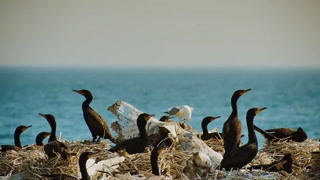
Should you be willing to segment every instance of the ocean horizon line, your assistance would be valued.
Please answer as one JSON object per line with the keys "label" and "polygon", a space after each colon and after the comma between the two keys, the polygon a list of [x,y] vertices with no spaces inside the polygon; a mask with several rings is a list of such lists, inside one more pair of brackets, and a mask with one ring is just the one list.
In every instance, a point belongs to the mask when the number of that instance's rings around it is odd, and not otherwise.
{"label": "ocean horizon line", "polygon": [[320,67],[300,66],[302,67],[292,66],[285,67],[281,66],[278,67],[274,66],[253,66],[249,67],[241,66],[194,66],[196,67],[184,66],[180,67],[174,66],[171,67],[167,66],[116,66],[73,66],[55,65],[49,66],[51,65],[42,65],[44,66],[38,65],[0,65],[0,70],[3,69],[66,69],[75,70],[92,69],[105,70],[103,69],[110,70],[151,70],[149,71],[156,70],[189,70],[193,71],[202,70],[210,70],[208,71],[217,70],[240,70],[238,71],[247,70],[259,71],[264,70],[294,70],[292,71],[299,70],[320,70]]}

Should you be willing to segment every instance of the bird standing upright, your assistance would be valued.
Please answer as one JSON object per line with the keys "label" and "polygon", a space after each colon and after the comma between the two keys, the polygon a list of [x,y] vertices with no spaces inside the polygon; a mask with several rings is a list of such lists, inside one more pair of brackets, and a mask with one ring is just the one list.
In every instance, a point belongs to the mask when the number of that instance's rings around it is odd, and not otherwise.
{"label": "bird standing upright", "polygon": [[236,148],[225,154],[222,161],[221,162],[220,169],[224,169],[228,171],[232,169],[239,169],[251,162],[255,157],[258,151],[258,144],[256,136],[254,129],[254,123],[253,125],[254,118],[258,113],[268,108],[265,107],[263,108],[252,108],[247,111],[247,116],[246,116],[248,132],[248,136],[249,138],[248,143],[240,147]]}
{"label": "bird standing upright", "polygon": [[231,101],[232,111],[229,117],[223,126],[223,136],[224,144],[225,154],[238,147],[239,147],[240,143],[241,134],[242,126],[241,122],[238,117],[237,102],[240,96],[241,96],[252,89],[249,89],[245,90],[239,90],[235,91],[231,99]]}
{"label": "bird standing upright", "polygon": [[82,105],[83,114],[85,121],[88,126],[93,138],[93,143],[96,139],[98,135],[99,137],[97,141],[99,141],[101,137],[104,139],[108,139],[113,142],[115,142],[109,129],[108,125],[104,119],[93,109],[89,106],[93,98],[93,97],[90,91],[83,89],[81,90],[73,90],[73,91],[78,93],[86,98]]}
{"label": "bird standing upright", "polygon": [[190,120],[191,119],[192,111],[193,113],[193,108],[187,105],[182,105],[184,106],[178,106],[169,108],[167,113],[166,111],[165,114],[166,112],[169,116],[173,116],[173,115],[179,118],[179,123],[181,123],[182,117],[184,117],[183,122],[184,120],[183,124],[184,123]]}

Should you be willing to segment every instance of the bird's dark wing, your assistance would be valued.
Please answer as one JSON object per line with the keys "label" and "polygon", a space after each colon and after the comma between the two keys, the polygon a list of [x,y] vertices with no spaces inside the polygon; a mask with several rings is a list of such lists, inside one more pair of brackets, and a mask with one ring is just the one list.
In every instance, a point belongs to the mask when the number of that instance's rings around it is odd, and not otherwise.
{"label": "bird's dark wing", "polygon": [[178,113],[181,109],[180,107],[173,107],[169,110],[168,114],[170,115],[174,115]]}
{"label": "bird's dark wing", "polygon": [[292,129],[286,128],[278,128],[274,129],[269,129],[264,131],[268,132],[273,135],[279,138],[285,138],[290,136],[295,132],[297,131]]}
{"label": "bird's dark wing", "polygon": [[86,115],[87,120],[86,121],[88,126],[90,130],[93,135],[98,135],[98,136],[107,138],[111,138],[111,133],[109,129],[109,127],[105,120],[95,111],[91,108],[89,108],[86,114]]}

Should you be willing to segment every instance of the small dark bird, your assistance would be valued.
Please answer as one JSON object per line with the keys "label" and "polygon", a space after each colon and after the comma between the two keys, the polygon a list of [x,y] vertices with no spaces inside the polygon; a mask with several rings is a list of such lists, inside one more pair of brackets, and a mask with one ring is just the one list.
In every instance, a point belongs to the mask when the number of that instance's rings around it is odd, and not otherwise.
{"label": "small dark bird", "polygon": [[246,90],[239,90],[235,91],[231,99],[231,101],[232,111],[229,117],[226,121],[223,126],[223,136],[225,153],[227,153],[232,150],[240,146],[240,142],[242,127],[242,126],[241,122],[238,117],[237,104],[237,102],[240,96],[241,96],[252,89],[248,89]]}
{"label": "small dark bird", "polygon": [[162,116],[159,120],[159,121],[164,122],[171,122],[170,119],[172,119],[172,116]]}
{"label": "small dark bird", "polygon": [[36,138],[36,145],[41,146],[43,145],[43,141],[46,137],[50,136],[50,133],[48,132],[42,132],[38,134]]}
{"label": "small dark bird", "polygon": [[121,142],[116,145],[117,146],[112,147],[109,151],[114,152],[125,149],[126,152],[130,154],[141,153],[145,151],[145,149],[148,145],[147,136],[145,128],[148,120],[152,117],[154,117],[153,113],[152,115],[145,113],[143,113],[139,115],[137,119],[137,124],[139,132],[139,137],[135,137]]}
{"label": "small dark bird", "polygon": [[155,147],[155,149],[154,147],[151,153],[151,155],[150,162],[151,160],[152,173],[157,176],[161,175],[160,174],[157,162],[158,160],[159,155],[162,153],[163,149],[159,147]]}
{"label": "small dark bird", "polygon": [[54,116],[50,114],[45,114],[39,113],[39,115],[45,118],[48,122],[51,128],[51,131],[50,136],[48,142],[56,141],[57,140],[56,135],[56,121]]}
{"label": "small dark bird", "polygon": [[93,143],[96,139],[98,135],[99,137],[97,141],[99,141],[101,137],[104,139],[108,139],[113,142],[115,143],[115,142],[109,129],[108,125],[104,119],[93,109],[89,106],[93,98],[93,97],[90,91],[83,89],[81,90],[73,90],[73,91],[78,93],[86,98],[82,105],[83,115],[87,125],[89,125],[88,126],[93,138]]}
{"label": "small dark bird", "polygon": [[305,131],[300,127],[296,130],[287,128],[280,128],[265,130],[263,130],[256,126],[254,126],[255,130],[256,130],[260,133],[269,141],[278,141],[283,139],[296,141],[297,142],[302,142],[306,140],[307,139],[307,135]]}
{"label": "small dark bird", "polygon": [[63,143],[58,141],[56,137],[56,121],[54,116],[50,114],[43,114],[39,113],[39,115],[43,116],[48,122],[49,123],[51,127],[51,131],[48,143],[44,146],[44,150],[46,154],[47,154],[49,158],[52,158],[56,156],[56,153],[60,154],[63,159],[67,159],[69,156],[69,152],[68,154],[69,149],[67,145]]}
{"label": "small dark bird", "polygon": [[21,148],[22,148],[20,138],[21,133],[25,131],[27,129],[31,127],[32,127],[32,125],[28,126],[25,126],[21,125],[23,126],[18,126],[15,131],[14,134],[14,141],[15,145],[1,145],[1,151],[4,152],[8,151],[9,150],[17,150]]}
{"label": "small dark bird", "polygon": [[212,138],[215,139],[221,139],[222,137],[222,133],[215,132],[213,133],[208,133],[207,125],[211,122],[215,120],[216,119],[220,118],[220,116],[215,117],[209,116],[205,117],[202,121],[201,125],[202,125],[203,134],[201,135],[201,139],[203,140],[207,140]]}
{"label": "small dark bird", "polygon": [[277,172],[283,170],[287,172],[288,173],[292,173],[292,167],[293,159],[291,154],[289,153],[290,154],[285,154],[282,160],[272,162],[271,164],[263,165],[256,165],[249,168],[250,169],[260,169],[273,172]]}
{"label": "small dark bird", "polygon": [[90,176],[88,174],[86,167],[86,163],[88,159],[92,156],[92,153],[90,152],[84,152],[80,155],[79,160],[79,166],[82,178],[82,180],[90,180]]}
{"label": "small dark bird", "polygon": [[253,125],[253,122],[255,115],[264,110],[268,108],[265,107],[263,108],[253,108],[249,110],[248,110],[246,118],[247,122],[249,140],[248,143],[243,146],[236,148],[225,154],[223,159],[221,162],[220,169],[224,169],[228,171],[232,169],[239,169],[246,165],[252,161],[256,155],[258,151],[258,144]]}

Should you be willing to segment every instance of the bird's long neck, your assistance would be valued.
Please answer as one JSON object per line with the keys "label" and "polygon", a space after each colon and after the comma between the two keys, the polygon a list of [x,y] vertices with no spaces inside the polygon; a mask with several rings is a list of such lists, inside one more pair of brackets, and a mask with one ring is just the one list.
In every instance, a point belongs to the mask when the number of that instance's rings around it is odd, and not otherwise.
{"label": "bird's long neck", "polygon": [[141,128],[140,127],[139,133],[140,131],[140,137],[143,139],[147,139],[146,130],[145,132],[145,127]]}
{"label": "bird's long neck", "polygon": [[82,176],[82,180],[90,180],[90,176],[89,175],[86,168],[86,163],[87,159],[82,159],[78,161],[80,162],[79,163],[80,171]]}
{"label": "bird's long neck", "polygon": [[138,128],[140,136],[140,138],[145,139],[147,139],[146,130],[145,129],[146,123],[143,119],[141,122],[137,122],[138,124]]}
{"label": "bird's long neck", "polygon": [[20,134],[23,132],[15,131],[14,136],[15,146],[16,146],[21,148],[22,146],[21,145],[20,138]]}
{"label": "bird's long neck", "polygon": [[203,134],[208,134],[208,130],[207,127],[208,123],[203,122],[202,125]]}
{"label": "bird's long neck", "polygon": [[233,117],[237,117],[238,116],[237,105],[237,101],[239,97],[234,95],[233,95],[231,100],[232,112],[230,116]]}
{"label": "bird's long neck", "polygon": [[51,142],[57,140],[56,135],[56,123],[51,123],[50,122],[51,130],[50,136],[48,142]]}
{"label": "bird's long neck", "polygon": [[89,95],[87,95],[85,96],[86,100],[83,102],[82,107],[83,109],[87,108],[92,101],[93,97]]}
{"label": "bird's long neck", "polygon": [[44,137],[40,136],[37,136],[36,141],[36,145],[41,146],[43,145],[43,141]]}
{"label": "bird's long neck", "polygon": [[253,118],[254,120],[254,115],[247,115],[247,126],[248,130],[249,142],[247,143],[257,143],[257,140],[256,135],[254,129]]}
{"label": "bird's long neck", "polygon": [[156,162],[151,164],[152,168],[152,173],[155,175],[159,176],[160,175],[159,170],[157,163],[157,159],[154,161]]}
{"label": "bird's long neck", "polygon": [[154,154],[152,154],[151,158],[151,162],[152,172],[153,174],[159,176],[160,175],[158,165],[157,163],[158,159],[158,155]]}

